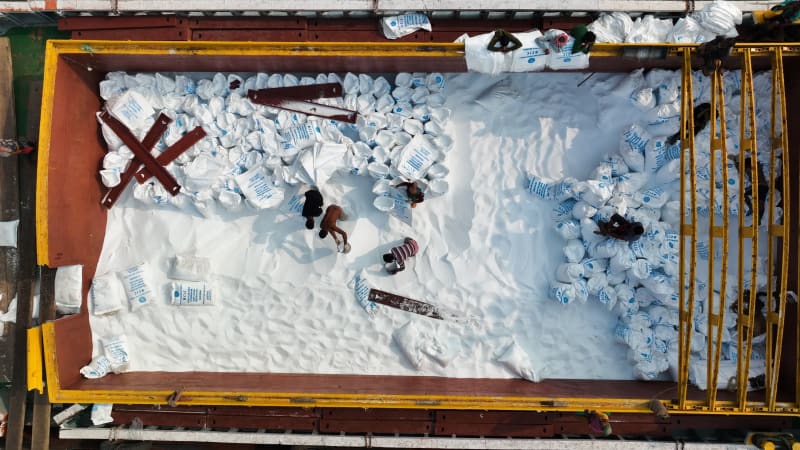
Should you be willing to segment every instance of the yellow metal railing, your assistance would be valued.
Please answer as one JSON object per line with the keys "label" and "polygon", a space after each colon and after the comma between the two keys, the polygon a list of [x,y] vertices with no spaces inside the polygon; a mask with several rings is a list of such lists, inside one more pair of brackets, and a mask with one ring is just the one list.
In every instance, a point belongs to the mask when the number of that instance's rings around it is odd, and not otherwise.
{"label": "yellow metal railing", "polygon": [[[680,135],[682,148],[680,188],[681,196],[679,303],[678,402],[673,407],[678,410],[731,411],[747,412],[776,410],[788,283],[790,200],[789,159],[783,65],[784,48],[777,46],[737,46],[742,59],[739,131],[738,192],[729,192],[726,115],[722,71],[719,66],[710,76],[710,117],[709,172],[702,185],[698,185],[691,61],[694,46],[682,49],[683,62]],[[717,401],[724,323],[727,308],[730,211],[731,195],[738,195],[737,254],[737,355],[736,378],[737,401]],[[753,348],[755,319],[761,312],[758,304],[759,236],[767,236],[766,277],[766,350],[765,397],[763,402],[748,401],[747,392]],[[759,165],[752,62],[752,53],[770,51],[772,67],[769,164]],[[707,320],[706,365],[707,389],[705,402],[687,401],[694,320],[698,316]],[[708,241],[707,281],[705,287],[698,286],[696,265],[698,258],[698,234]],[[698,228],[698,191],[705,188],[706,180],[709,194],[708,227]],[[768,182],[765,224],[760,224],[759,184]],[[751,224],[745,221],[746,176],[751,180]],[[701,311],[696,311],[698,291],[704,290],[707,295]],[[778,198],[782,198],[783,216],[777,216]],[[768,172],[762,175],[761,166]],[[800,377],[796,382],[800,391]]]}
{"label": "yellow metal railing", "polygon": [[[697,232],[696,189],[697,185],[694,137],[693,93],[692,84],[691,49],[687,48],[683,50],[682,87],[681,100],[681,145],[683,150],[681,158],[680,195],[681,220],[680,225],[681,238],[679,254],[680,265],[679,272],[679,374],[678,380],[679,410],[687,409],[686,401],[688,385],[692,335],[694,330],[694,309]],[[686,223],[686,190],[687,156],[688,160],[689,186],[691,213],[691,223]],[[685,268],[687,261],[686,236],[690,236],[689,271],[688,290],[686,289]]]}
{"label": "yellow metal railing", "polygon": [[[738,409],[743,412],[746,408],[747,390],[747,382],[752,354],[752,344],[757,294],[758,240],[758,220],[759,202],[758,195],[751,195],[752,223],[747,227],[744,221],[745,195],[739,195],[738,272],[738,290],[737,309],[738,313],[737,330],[737,354],[738,358],[737,371]],[[747,163],[749,156],[750,178],[754,186],[758,177],[757,142],[757,130],[755,118],[755,107],[751,53],[749,49],[744,49],[742,53],[740,126],[739,135],[740,141],[739,160],[739,184],[742,188],[739,192],[744,192]],[[744,245],[744,238],[750,238],[750,283],[749,296],[745,300]],[[748,308],[744,308],[747,300]]]}
{"label": "yellow metal railing", "polygon": [[[769,409],[774,409],[776,401],[785,315],[788,277],[788,246],[790,207],[789,176],[788,165],[789,155],[786,116],[785,91],[783,71],[783,49],[776,46],[772,54],[771,139],[768,205],[768,234],[769,238],[766,313],[767,330],[766,341],[766,401]],[[775,215],[777,203],[776,196],[772,194],[775,190],[776,184],[777,158],[780,149],[782,158],[780,166],[782,182],[781,191],[783,202],[783,216],[780,224],[775,223],[776,219]],[[777,258],[774,254],[776,249],[780,252],[780,270],[777,302],[774,296],[773,277]],[[780,238],[781,246],[776,248],[775,238]]]}
{"label": "yellow metal railing", "polygon": [[[728,247],[729,207],[727,149],[726,140],[727,134],[725,116],[724,88],[721,70],[718,66],[711,76],[710,145],[709,216],[708,235],[708,274],[706,306],[707,324],[707,397],[708,405],[711,410],[715,409],[719,369],[722,345],[722,334],[726,304],[726,295]],[[721,208],[722,226],[716,224],[716,216],[717,166],[718,162],[721,168],[722,190]],[[715,267],[715,251],[717,238],[722,240],[721,267]],[[719,290],[720,294],[718,298],[714,293],[715,274],[718,269],[720,274]]]}

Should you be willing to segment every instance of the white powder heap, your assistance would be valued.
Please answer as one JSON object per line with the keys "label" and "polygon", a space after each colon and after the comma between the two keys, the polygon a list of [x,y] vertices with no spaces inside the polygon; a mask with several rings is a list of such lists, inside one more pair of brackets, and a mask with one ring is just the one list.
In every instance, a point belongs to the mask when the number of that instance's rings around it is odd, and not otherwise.
{"label": "white powder heap", "polygon": [[[349,234],[352,252],[338,254],[330,239],[323,240],[303,226],[303,218],[274,209],[229,211],[220,207],[204,215],[192,209],[140,202],[129,187],[109,213],[105,241],[96,274],[122,270],[142,262],[149,264],[154,296],[163,298],[131,312],[126,308],[110,316],[91,316],[96,355],[101,352],[100,340],[122,334],[128,338],[131,371],[198,371],[420,375],[459,377],[511,378],[535,371],[538,378],[631,379],[635,376],[624,345],[616,343],[613,334],[618,315],[596,302],[560,305],[549,298],[550,283],[563,257],[564,239],[552,228],[552,202],[536,200],[526,190],[527,174],[535,173],[552,181],[566,177],[586,179],[607,153],[619,151],[619,136],[640,111],[628,98],[609,95],[609,90],[628,75],[598,74],[579,87],[586,74],[522,74],[490,76],[469,73],[447,75],[444,106],[453,112],[442,130],[455,141],[447,156],[449,192],[440,197],[428,198],[413,210],[413,227],[373,207],[372,179],[339,170],[321,189],[326,204],[339,203],[350,218],[338,224]],[[209,257],[215,298],[213,307],[171,307],[169,270],[175,254]],[[434,304],[473,321],[436,320],[379,305],[373,318],[363,310],[347,283],[363,270],[372,287]],[[420,252],[399,275],[390,276],[383,271],[380,256],[409,235],[420,243]],[[394,334],[414,332],[423,356],[410,360]]]}

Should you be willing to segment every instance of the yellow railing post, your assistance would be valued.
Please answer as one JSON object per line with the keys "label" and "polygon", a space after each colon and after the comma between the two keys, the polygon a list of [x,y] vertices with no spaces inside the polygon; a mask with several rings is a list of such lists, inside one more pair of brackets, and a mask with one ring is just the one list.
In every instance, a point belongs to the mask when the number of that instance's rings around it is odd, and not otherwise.
{"label": "yellow railing post", "polygon": [[[724,87],[721,67],[717,67],[712,74],[711,81],[710,155],[709,206],[709,245],[707,299],[706,309],[708,338],[707,345],[707,398],[709,410],[715,410],[720,358],[722,345],[722,331],[724,324],[728,259],[728,242],[729,206],[727,156]],[[722,226],[716,225],[717,163],[720,163],[722,182],[722,195],[720,213],[722,220]],[[716,239],[721,239],[722,255],[721,267],[715,267],[715,256]],[[719,297],[715,297],[714,274],[718,268],[720,272]]]}
{"label": "yellow railing post", "polygon": [[[741,412],[746,410],[748,376],[752,351],[753,328],[756,311],[758,254],[758,221],[759,201],[756,189],[751,196],[751,225],[745,226],[744,220],[744,211],[746,160],[749,156],[751,184],[755,190],[758,178],[757,139],[751,51],[748,47],[742,50],[740,127],[739,174],[740,186],[739,195],[739,267],[738,276],[739,286],[738,290],[737,353],[738,358],[737,371],[738,408]],[[747,313],[745,313],[744,280],[744,241],[745,237],[750,238],[750,256],[751,260],[748,305]]]}
{"label": "yellow railing post", "polygon": [[[789,156],[786,117],[785,90],[783,71],[783,54],[782,47],[774,47],[772,54],[771,146],[770,161],[768,216],[768,234],[769,238],[768,261],[767,321],[766,401],[770,411],[775,408],[777,392],[785,314],[788,277],[788,238],[790,211],[789,173],[788,168]],[[775,194],[777,162],[779,148],[781,152],[782,196],[784,209],[781,224],[775,224],[775,210],[777,203]],[[780,237],[780,281],[777,303],[773,293],[774,288],[772,279],[775,261],[773,249],[773,240]]]}
{"label": "yellow railing post", "polygon": [[[690,359],[692,334],[694,329],[693,317],[695,290],[695,272],[697,235],[695,225],[697,221],[696,202],[696,169],[694,147],[694,126],[692,76],[691,57],[692,49],[688,47],[683,49],[682,87],[681,100],[681,127],[680,132],[681,146],[680,206],[681,210],[680,237],[679,304],[679,349],[678,362],[679,370],[678,379],[679,409],[686,410],[689,365]],[[686,223],[686,162],[687,156],[689,161],[690,186],[688,192],[690,193],[691,223]],[[685,273],[685,266],[687,258],[686,243],[686,237],[690,235],[689,270],[688,290],[686,286]]]}

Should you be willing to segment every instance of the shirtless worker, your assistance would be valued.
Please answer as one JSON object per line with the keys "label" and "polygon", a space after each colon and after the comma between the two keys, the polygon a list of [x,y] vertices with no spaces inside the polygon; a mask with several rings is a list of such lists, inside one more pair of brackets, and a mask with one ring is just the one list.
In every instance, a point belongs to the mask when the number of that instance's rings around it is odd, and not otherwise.
{"label": "shirtless worker", "polygon": [[[319,237],[324,239],[329,233],[335,240],[338,250],[343,253],[348,253],[351,248],[349,244],[346,232],[337,226],[337,222],[339,219],[346,220],[347,216],[343,212],[342,208],[337,205],[330,205],[327,208],[320,224],[320,228]],[[342,249],[339,250],[339,246],[341,242],[337,234],[342,235],[343,244]]]}

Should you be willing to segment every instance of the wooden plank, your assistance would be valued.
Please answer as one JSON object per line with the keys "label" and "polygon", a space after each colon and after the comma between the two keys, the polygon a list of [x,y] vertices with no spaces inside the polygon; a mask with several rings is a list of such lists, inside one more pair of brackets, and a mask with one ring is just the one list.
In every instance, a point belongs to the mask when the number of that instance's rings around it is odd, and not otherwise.
{"label": "wooden plank", "polygon": [[373,302],[405,311],[439,320],[443,319],[436,306],[425,302],[409,298],[377,289],[370,289],[368,299]]}
{"label": "wooden plank", "polygon": [[[34,391],[34,403],[31,444],[31,448],[38,449],[47,450],[50,440],[51,405],[48,400],[47,393],[47,386],[45,385],[45,390],[41,395],[38,391]],[[56,269],[53,268],[43,267],[41,272],[40,305],[39,314],[40,322],[55,320],[56,316],[56,311],[54,285],[55,281]]]}
{"label": "wooden plank", "polygon": [[19,261],[17,281],[17,308],[16,325],[14,331],[14,361],[6,448],[10,450],[22,449],[26,407],[27,387],[27,330],[31,324],[32,308],[36,266],[35,219],[36,151],[30,154],[18,156],[20,183],[20,220],[18,236],[18,247]]}
{"label": "wooden plank", "polygon": [[[16,123],[14,109],[13,75],[10,42],[8,38],[2,37],[0,41],[0,132],[3,137],[14,137],[16,133]],[[19,219],[18,165],[15,157],[0,158],[0,221],[10,221]],[[0,312],[6,312],[10,302],[16,293],[17,249],[8,247],[0,247]],[[12,377],[13,353],[13,325],[8,324],[0,335],[0,382],[9,383]]]}

